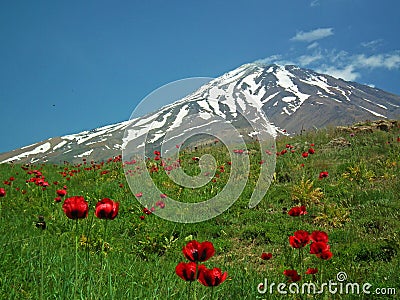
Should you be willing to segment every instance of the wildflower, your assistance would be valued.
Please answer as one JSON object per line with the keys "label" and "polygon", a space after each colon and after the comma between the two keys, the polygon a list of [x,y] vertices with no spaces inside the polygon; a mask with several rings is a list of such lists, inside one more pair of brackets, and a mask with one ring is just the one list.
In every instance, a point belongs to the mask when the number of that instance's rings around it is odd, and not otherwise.
{"label": "wildflower", "polygon": [[162,201],[160,200],[156,202],[155,205],[162,209],[165,208],[165,203]]}
{"label": "wildflower", "polygon": [[6,194],[6,192],[4,188],[0,188],[0,197],[4,197]]}
{"label": "wildflower", "polygon": [[294,233],[294,236],[290,236],[289,238],[289,242],[292,247],[295,248],[301,248],[307,245],[310,241],[309,233],[307,231],[301,230],[299,230]]}
{"label": "wildflower", "polygon": [[57,195],[61,197],[65,196],[67,193],[68,192],[64,189],[60,189],[56,191]]}
{"label": "wildflower", "polygon": [[193,262],[203,262],[207,260],[214,255],[215,251],[213,244],[211,242],[207,241],[200,243],[195,240],[191,240],[193,241],[188,242],[186,246],[184,247],[183,247],[182,251],[185,257],[189,260]]}
{"label": "wildflower", "polygon": [[181,278],[186,281],[194,281],[197,279],[196,276],[196,270],[197,266],[195,262],[191,262],[187,263],[182,262],[178,264],[175,269],[175,273]]}
{"label": "wildflower", "polygon": [[116,202],[108,198],[104,198],[96,204],[95,211],[95,215],[100,219],[108,219],[113,220],[118,214],[119,206],[119,202]]}
{"label": "wildflower", "polygon": [[306,207],[304,206],[297,206],[292,208],[288,211],[288,214],[291,216],[298,216],[307,214]]}
{"label": "wildflower", "polygon": [[322,231],[313,231],[310,236],[310,239],[314,242],[320,242],[327,243],[328,241],[328,237],[327,233],[326,233]]}
{"label": "wildflower", "polygon": [[313,148],[309,148],[308,151],[309,154],[314,154],[315,153],[315,149]]}
{"label": "wildflower", "polygon": [[319,179],[321,179],[325,178],[329,176],[329,173],[326,171],[322,171],[324,172],[320,172],[319,177]]}
{"label": "wildflower", "polygon": [[318,269],[316,268],[308,268],[305,274],[313,275],[314,274],[318,273]]}
{"label": "wildflower", "polygon": [[227,272],[222,273],[221,269],[218,268],[208,269],[203,265],[200,265],[199,268],[199,279],[198,277],[199,282],[205,286],[209,286],[213,287],[219,285],[225,281],[227,277]]}
{"label": "wildflower", "polygon": [[324,253],[322,252],[330,251],[330,247],[327,243],[323,242],[313,242],[310,246],[310,254],[314,254],[318,255]]}
{"label": "wildflower", "polygon": [[152,213],[151,210],[147,209],[149,208],[144,207],[143,209],[143,213],[147,214],[145,215],[150,215]]}
{"label": "wildflower", "polygon": [[270,260],[272,257],[272,253],[267,253],[263,252],[261,255],[261,259],[264,260]]}
{"label": "wildflower", "polygon": [[301,277],[296,270],[284,270],[283,274],[290,279],[291,282],[296,282],[301,280]]}
{"label": "wildflower", "polygon": [[84,199],[82,196],[72,196],[74,197],[67,198],[64,202],[62,207],[64,212],[68,218],[72,219],[76,219],[85,218],[88,216],[88,204]]}
{"label": "wildflower", "polygon": [[322,259],[324,260],[328,260],[333,256],[332,252],[328,250],[329,251],[324,251],[321,253],[317,255],[317,257]]}
{"label": "wildflower", "polygon": [[308,152],[303,152],[302,155],[303,158],[307,158],[308,156]]}

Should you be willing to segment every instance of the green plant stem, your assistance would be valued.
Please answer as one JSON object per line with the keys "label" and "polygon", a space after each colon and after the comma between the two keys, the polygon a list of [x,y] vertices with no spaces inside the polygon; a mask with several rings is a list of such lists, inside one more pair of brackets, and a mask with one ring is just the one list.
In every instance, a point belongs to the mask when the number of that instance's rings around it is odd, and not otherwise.
{"label": "green plant stem", "polygon": [[40,262],[41,278],[40,295],[40,299],[43,299],[44,287],[44,272],[43,255],[43,249],[44,245],[43,240],[43,233],[41,234],[40,251]]}
{"label": "green plant stem", "polygon": [[108,259],[106,259],[107,268],[108,272],[109,289],[110,297],[112,299],[114,299],[113,290],[112,280],[112,276],[110,268]]}
{"label": "green plant stem", "polygon": [[323,277],[323,272],[322,267],[323,269],[322,259],[320,259],[319,266],[320,279],[320,283],[322,283]]}
{"label": "green plant stem", "polygon": [[[198,273],[199,269],[198,263],[196,260],[196,266],[195,279],[199,278],[198,277]],[[197,288],[193,287],[194,291],[193,293],[194,297],[195,300],[197,300],[197,294],[196,289]]]}
{"label": "green plant stem", "polygon": [[105,222],[104,235],[104,239],[102,247],[102,251],[101,256],[105,255],[106,265],[108,276],[109,290],[110,298],[113,299],[114,299],[113,290],[112,280],[112,276],[108,258],[105,251],[105,245],[107,238],[108,219],[106,219]]}
{"label": "green plant stem", "polygon": [[76,299],[76,290],[78,278],[78,242],[78,219],[76,219],[75,228],[75,278],[73,294],[74,294],[74,299]]}
{"label": "green plant stem", "polygon": [[190,281],[188,286],[187,297],[188,300],[190,299],[191,290],[192,286],[192,281]]}

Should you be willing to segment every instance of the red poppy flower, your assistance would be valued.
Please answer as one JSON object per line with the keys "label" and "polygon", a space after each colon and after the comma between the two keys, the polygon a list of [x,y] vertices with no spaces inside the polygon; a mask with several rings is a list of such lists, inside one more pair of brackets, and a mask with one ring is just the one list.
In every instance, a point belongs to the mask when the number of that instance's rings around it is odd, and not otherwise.
{"label": "red poppy flower", "polygon": [[59,196],[57,197],[55,197],[54,200],[56,202],[61,202],[62,200],[63,199]]}
{"label": "red poppy flower", "polygon": [[303,152],[302,155],[303,158],[307,158],[308,156],[308,152]]}
{"label": "red poppy flower", "polygon": [[160,154],[160,151],[155,150],[154,153],[155,156],[160,156],[161,152]]}
{"label": "red poppy flower", "polygon": [[67,193],[67,191],[63,189],[60,189],[56,191],[57,195],[61,197],[65,196]]}
{"label": "red poppy flower", "polygon": [[326,233],[322,231],[315,231],[311,233],[310,238],[313,242],[319,242],[328,243],[328,237],[327,233]]}
{"label": "red poppy flower", "polygon": [[187,263],[182,262],[178,264],[175,269],[175,273],[181,278],[186,281],[194,281],[198,278],[194,278],[196,277],[196,270],[197,266],[195,262],[191,262]]}
{"label": "red poppy flower", "polygon": [[326,251],[328,251],[330,250],[330,246],[327,243],[323,242],[313,242],[310,246],[310,254],[314,254],[318,255]]}
{"label": "red poppy flower", "polygon": [[100,219],[106,219],[113,220],[118,214],[119,206],[119,202],[116,202],[108,198],[104,198],[96,204],[95,211],[95,215]]}
{"label": "red poppy flower", "polygon": [[283,274],[291,280],[289,281],[296,282],[301,280],[301,277],[296,270],[284,270]]}
{"label": "red poppy flower", "polygon": [[323,251],[322,253],[318,254],[317,253],[317,257],[318,257],[324,260],[328,260],[333,256],[332,252],[328,250],[329,251]]}
{"label": "red poppy flower", "polygon": [[211,242],[207,241],[200,243],[195,240],[191,240],[193,241],[188,242],[186,246],[184,247],[183,247],[182,251],[185,257],[189,260],[193,262],[203,262],[207,260],[214,255],[215,251],[213,244]]}
{"label": "red poppy flower", "polygon": [[318,269],[316,268],[308,268],[305,274],[310,274],[310,275],[318,273]]}
{"label": "red poppy flower", "polygon": [[68,218],[72,219],[76,219],[85,218],[88,216],[88,204],[84,199],[82,196],[72,196],[74,197],[67,198],[64,202],[62,207],[64,212]]}
{"label": "red poppy flower", "polygon": [[272,257],[272,253],[267,253],[263,252],[261,255],[261,259],[264,260],[270,260]]}
{"label": "red poppy flower", "polygon": [[322,171],[324,172],[320,172],[319,177],[319,179],[321,179],[325,178],[329,176],[329,173],[326,171]]}
{"label": "red poppy flower", "polygon": [[151,210],[147,209],[149,208],[144,207],[143,209],[143,213],[147,214],[145,215],[150,215],[152,213]]}
{"label": "red poppy flower", "polygon": [[288,214],[291,216],[298,216],[307,214],[306,207],[304,206],[297,206],[292,208],[288,211]]}
{"label": "red poppy flower", "polygon": [[208,269],[203,265],[200,265],[199,268],[199,279],[198,277],[199,282],[205,286],[217,286],[224,282],[226,280],[227,276],[227,272],[222,273],[221,269],[218,268]]}
{"label": "red poppy flower", "polygon": [[314,154],[315,153],[315,149],[311,148],[309,148],[308,151],[309,154]]}
{"label": "red poppy flower", "polygon": [[155,205],[162,209],[163,208],[165,208],[165,203],[163,201],[159,200],[160,201],[157,201]]}
{"label": "red poppy flower", "polygon": [[4,197],[6,194],[6,192],[4,188],[0,188],[0,197]]}
{"label": "red poppy flower", "polygon": [[295,248],[301,248],[307,245],[310,241],[309,233],[307,231],[301,230],[299,230],[294,233],[294,236],[290,236],[289,238],[289,242],[292,247]]}

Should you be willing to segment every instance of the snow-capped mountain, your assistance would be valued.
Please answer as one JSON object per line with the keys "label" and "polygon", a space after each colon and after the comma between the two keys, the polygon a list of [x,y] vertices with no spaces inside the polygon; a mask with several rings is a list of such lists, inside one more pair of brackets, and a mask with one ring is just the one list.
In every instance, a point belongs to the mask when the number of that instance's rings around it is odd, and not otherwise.
{"label": "snow-capped mountain", "polygon": [[[206,120],[214,115],[231,123],[243,124],[244,135],[252,135],[249,125],[260,124],[257,120],[246,117],[248,123],[239,116],[249,110],[262,110],[276,132],[283,134],[297,134],[306,129],[349,124],[362,120],[385,119],[398,119],[400,115],[400,96],[361,84],[346,81],[295,66],[266,65],[253,63],[243,65],[209,82],[190,95],[143,117],[79,133],[53,138],[0,155],[0,162],[18,162],[22,163],[43,162],[52,162],[57,163],[65,161],[73,162],[82,161],[82,158],[99,161],[121,154],[123,143],[129,140],[140,139],[142,135],[149,131],[146,142],[155,143],[164,138],[167,132],[190,131],[195,125],[185,121],[185,117],[195,114]],[[270,128],[257,128],[262,131]]]}

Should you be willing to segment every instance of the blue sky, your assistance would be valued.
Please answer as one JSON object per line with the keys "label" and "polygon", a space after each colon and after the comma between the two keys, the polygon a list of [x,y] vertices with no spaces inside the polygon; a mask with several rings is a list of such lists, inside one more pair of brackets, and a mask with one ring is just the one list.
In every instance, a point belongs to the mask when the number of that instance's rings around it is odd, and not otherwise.
{"label": "blue sky", "polygon": [[127,120],[138,103],[152,91],[169,82],[193,76],[216,77],[245,63],[261,60],[265,62],[291,63],[380,88],[400,95],[400,40],[398,31],[400,27],[400,2],[396,0],[309,0],[187,1],[19,1],[0,2],[0,96],[1,110],[0,125],[1,135],[0,152],[4,152],[52,137],[73,133]]}

